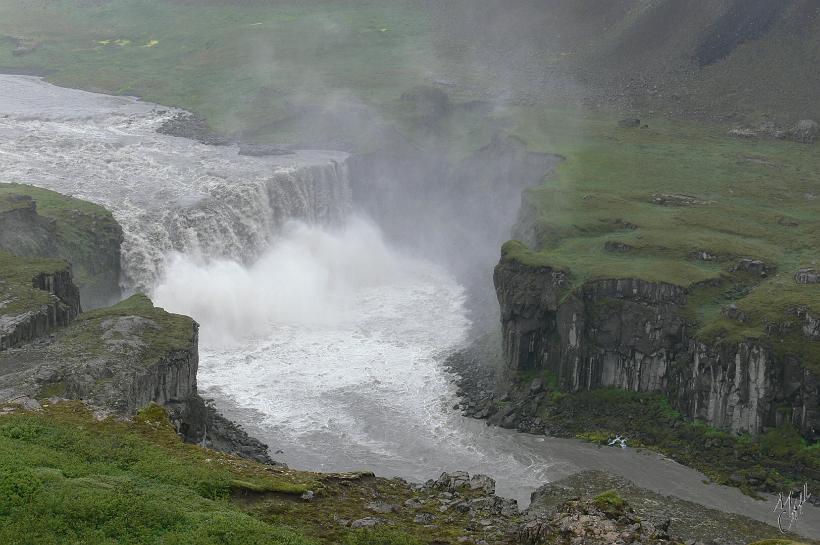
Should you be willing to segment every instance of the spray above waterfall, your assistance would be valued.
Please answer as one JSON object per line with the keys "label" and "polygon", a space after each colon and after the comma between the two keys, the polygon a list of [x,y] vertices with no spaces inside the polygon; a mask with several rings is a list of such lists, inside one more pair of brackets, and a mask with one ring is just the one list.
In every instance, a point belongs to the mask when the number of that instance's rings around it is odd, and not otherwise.
{"label": "spray above waterfall", "polygon": [[271,327],[287,324],[295,326],[333,326],[354,321],[358,312],[356,296],[361,290],[396,284],[415,275],[422,263],[400,255],[387,246],[376,226],[362,217],[354,217],[332,230],[292,219],[275,238],[270,247],[250,265],[224,258],[211,259],[180,253],[173,253],[152,295],[156,303],[170,310],[194,316],[201,323],[204,343],[240,342],[269,334]]}

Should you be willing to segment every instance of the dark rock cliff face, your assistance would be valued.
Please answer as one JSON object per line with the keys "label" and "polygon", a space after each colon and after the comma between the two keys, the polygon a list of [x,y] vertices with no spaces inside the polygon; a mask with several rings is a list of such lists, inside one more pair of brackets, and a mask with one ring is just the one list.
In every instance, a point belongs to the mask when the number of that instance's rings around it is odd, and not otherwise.
{"label": "dark rock cliff face", "polygon": [[[820,380],[794,358],[778,356],[765,342],[754,340],[739,342],[719,341],[709,345],[694,337],[693,327],[682,312],[688,295],[683,288],[669,284],[630,279],[592,281],[572,290],[567,273],[547,267],[533,267],[506,259],[495,268],[494,281],[501,310],[504,356],[509,374],[530,370],[542,370],[552,374],[564,390],[575,391],[604,387],[613,387],[642,392],[660,392],[667,395],[675,408],[690,417],[701,419],[718,428],[757,435],[763,428],[793,422],[806,436],[815,437],[820,427]],[[809,322],[803,331],[813,331]]]}
{"label": "dark rock cliff face", "polygon": [[0,316],[0,350],[5,350],[36,339],[49,334],[58,328],[67,326],[80,312],[80,300],[79,291],[72,281],[70,269],[67,265],[65,270],[51,273],[40,273],[32,279],[33,287],[47,292],[51,295],[49,302],[36,309],[14,316]]}

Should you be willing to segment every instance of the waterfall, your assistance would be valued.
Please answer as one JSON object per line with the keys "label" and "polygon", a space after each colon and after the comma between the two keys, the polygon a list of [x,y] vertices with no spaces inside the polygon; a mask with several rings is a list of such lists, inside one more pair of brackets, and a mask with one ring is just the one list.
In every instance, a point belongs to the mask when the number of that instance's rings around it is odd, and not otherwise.
{"label": "waterfall", "polygon": [[162,274],[167,256],[178,252],[198,258],[222,258],[248,264],[261,255],[286,222],[294,219],[317,225],[337,225],[348,215],[351,200],[345,153],[302,151],[287,155],[264,157],[239,156],[237,146],[208,146],[189,139],[160,134],[155,130],[181,112],[137,100],[131,97],[117,97],[57,87],[34,77],[0,75],[0,157],[4,181],[29,183],[100,204],[111,211],[124,228],[122,285],[127,291],[148,290]]}

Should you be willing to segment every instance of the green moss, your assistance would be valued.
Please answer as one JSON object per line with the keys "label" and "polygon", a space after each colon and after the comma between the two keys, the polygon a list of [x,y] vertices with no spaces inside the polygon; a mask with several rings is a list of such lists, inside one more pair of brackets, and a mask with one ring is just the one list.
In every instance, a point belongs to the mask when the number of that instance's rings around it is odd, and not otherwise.
{"label": "green moss", "polygon": [[421,545],[425,542],[418,538],[393,530],[381,529],[375,530],[360,530],[349,533],[345,538],[344,545]]}
{"label": "green moss", "polygon": [[41,399],[47,399],[53,397],[59,397],[63,395],[66,390],[66,386],[64,382],[57,382],[49,384],[42,389],[37,397]]}
{"label": "green moss", "polygon": [[61,259],[41,258],[21,258],[0,250],[0,313],[8,315],[14,315],[37,310],[43,305],[50,302],[50,296],[48,292],[34,288],[33,283],[34,278],[43,273],[49,274],[70,269],[68,263]]}
{"label": "green moss", "polygon": [[614,490],[608,490],[598,495],[593,499],[593,503],[599,508],[605,512],[610,513],[614,513],[623,512],[627,505],[626,501],[618,495],[617,491],[613,489]]}

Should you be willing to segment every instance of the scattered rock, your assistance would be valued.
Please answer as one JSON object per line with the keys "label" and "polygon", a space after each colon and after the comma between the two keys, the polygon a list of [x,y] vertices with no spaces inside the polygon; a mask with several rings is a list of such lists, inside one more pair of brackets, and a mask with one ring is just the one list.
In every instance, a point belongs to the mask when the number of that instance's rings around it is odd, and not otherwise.
{"label": "scattered rock", "polygon": [[432,514],[428,513],[418,513],[414,518],[414,522],[419,524],[428,525],[434,522],[436,517]]}
{"label": "scattered rock", "polygon": [[704,250],[700,250],[689,254],[689,258],[693,260],[705,261],[710,262],[719,260],[717,256],[708,252]]}
{"label": "scattered rock", "polygon": [[732,304],[727,307],[723,308],[722,311],[723,315],[730,319],[743,323],[747,322],[750,319],[747,313],[739,309],[736,304]]}
{"label": "scattered rock", "polygon": [[733,267],[732,272],[746,272],[758,275],[765,278],[775,269],[764,262],[760,260],[746,259],[742,259],[737,262],[737,264]]}
{"label": "scattered rock", "polygon": [[480,474],[476,474],[470,478],[469,485],[472,490],[479,490],[489,496],[495,493],[496,482],[488,476]]}
{"label": "scattered rock", "polygon": [[254,156],[258,157],[269,156],[276,156],[291,155],[295,153],[293,151],[275,146],[263,144],[253,144],[239,143],[239,155],[246,156]]}
{"label": "scattered rock", "polygon": [[797,271],[794,276],[794,281],[799,284],[820,284],[820,272],[813,268],[804,268]]}
{"label": "scattered rock", "polygon": [[371,511],[384,514],[393,512],[397,512],[401,509],[398,505],[386,503],[387,502],[372,502],[367,505],[367,509]]}
{"label": "scattered rock", "polygon": [[369,517],[365,518],[352,521],[350,527],[355,529],[364,528],[370,528],[374,527],[378,525],[383,521],[380,519],[373,517]]}
{"label": "scattered rock", "polygon": [[625,243],[617,241],[607,241],[604,246],[605,250],[609,252],[614,252],[623,253],[631,251],[635,248]]}
{"label": "scattered rock", "polygon": [[641,125],[641,120],[636,118],[627,118],[618,121],[617,126],[620,128],[639,128]]}
{"label": "scattered rock", "polygon": [[665,206],[682,206],[701,205],[706,203],[692,196],[680,194],[652,194],[652,203],[655,204]]}
{"label": "scattered rock", "polygon": [[786,135],[788,138],[797,142],[810,144],[816,140],[820,131],[818,123],[812,120],[800,120],[791,128],[787,131]]}
{"label": "scattered rock", "polygon": [[207,145],[226,145],[230,143],[230,140],[212,130],[205,119],[188,112],[179,112],[171,118],[163,123],[157,132],[168,135],[193,139]]}
{"label": "scattered rock", "polygon": [[626,545],[651,544],[663,545],[672,543],[664,527],[640,519],[626,503],[613,493],[614,501],[602,501],[598,499],[583,501],[579,499],[571,500],[558,507],[553,514],[539,516],[519,527],[517,534],[518,542],[527,545],[556,544],[566,544],[607,545],[616,543]]}
{"label": "scattered rock", "polygon": [[470,481],[469,473],[460,471],[450,473],[444,472],[435,482],[433,486],[434,488],[447,491],[443,494],[451,493],[449,497],[452,498],[452,493],[462,487],[468,486]]}
{"label": "scattered rock", "polygon": [[314,500],[315,496],[315,495],[314,491],[309,490],[307,491],[301,495],[301,499],[305,501],[310,502]]}

